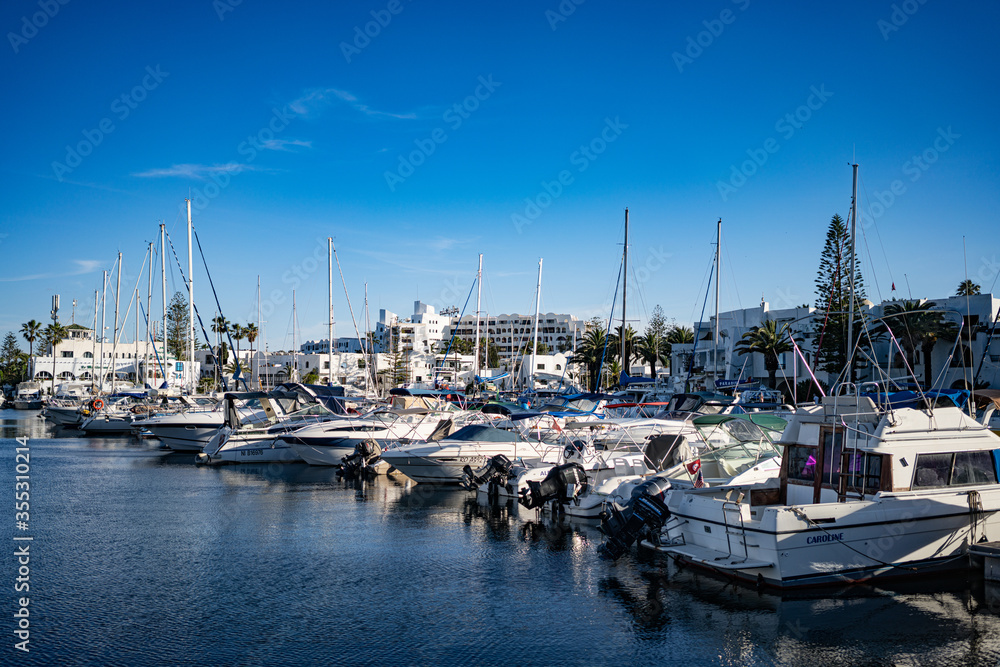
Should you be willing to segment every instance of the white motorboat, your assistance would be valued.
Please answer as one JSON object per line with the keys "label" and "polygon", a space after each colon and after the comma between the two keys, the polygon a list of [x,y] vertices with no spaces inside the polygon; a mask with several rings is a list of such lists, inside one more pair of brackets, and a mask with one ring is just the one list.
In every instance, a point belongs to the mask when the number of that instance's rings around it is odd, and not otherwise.
{"label": "white motorboat", "polygon": [[[284,463],[289,462],[302,462],[301,458],[282,437],[305,426],[320,424],[331,420],[342,421],[344,417],[334,412],[331,407],[342,409],[343,405],[338,401],[322,400],[313,392],[304,392],[291,385],[269,392],[231,392],[224,395],[220,410],[225,422],[196,457],[196,462],[203,464],[262,462]],[[253,415],[247,419],[247,410]],[[260,415],[258,409],[263,411],[263,420]]]}
{"label": "white motorboat", "polygon": [[970,545],[1000,539],[1000,485],[996,479],[1000,438],[957,407],[933,406],[934,399],[919,393],[915,407],[899,407],[892,396],[877,405],[868,395],[825,396],[820,405],[797,408],[779,442],[785,449],[778,483],[695,489],[672,493],[666,503],[669,514],[663,536],[643,544],[683,561],[749,582],[782,588],[856,582],[877,578],[918,575],[967,567]]}
{"label": "white motorboat", "polygon": [[499,428],[492,423],[468,424],[437,442],[419,443],[388,450],[381,454],[382,460],[416,482],[440,484],[460,484],[465,476],[464,470],[466,466],[481,467],[493,456],[502,455],[514,462],[521,457],[541,459],[546,452],[561,450],[561,445],[526,438],[518,431]]}
{"label": "white motorboat", "polygon": [[[425,408],[407,408],[400,410],[394,409],[378,410],[363,417],[335,419],[304,427],[281,436],[282,440],[294,450],[301,459],[313,465],[339,466],[344,458],[354,453],[360,443],[371,440],[383,451],[393,447],[408,445],[415,442],[424,442],[436,432],[443,422],[455,418],[455,413],[429,410]],[[447,430],[440,435],[447,435]]]}
{"label": "white motorboat", "polygon": [[[575,517],[590,519],[599,518],[609,502],[625,503],[630,497],[633,489],[655,476],[667,484],[688,489],[696,483],[716,485],[726,484],[738,477],[748,482],[761,481],[777,475],[780,457],[765,429],[778,431],[785,426],[785,421],[768,415],[742,415],[703,415],[683,422],[683,428],[671,423],[659,433],[648,434],[646,424],[639,423],[635,434],[627,441],[620,435],[615,449],[594,448],[593,441],[574,440],[574,444],[566,449],[559,465],[541,465],[513,475],[500,489],[492,489],[496,482],[479,486],[480,493],[492,494],[496,497],[516,497],[521,504]],[[579,474],[566,476],[569,467],[577,467]],[[565,428],[568,433],[582,425],[570,424]],[[607,423],[614,430],[631,431]],[[567,488],[567,480],[574,485]]]}
{"label": "white motorboat", "polygon": [[40,409],[43,407],[42,388],[38,382],[30,381],[26,381],[18,384],[13,402],[13,408],[21,410],[29,410]]}

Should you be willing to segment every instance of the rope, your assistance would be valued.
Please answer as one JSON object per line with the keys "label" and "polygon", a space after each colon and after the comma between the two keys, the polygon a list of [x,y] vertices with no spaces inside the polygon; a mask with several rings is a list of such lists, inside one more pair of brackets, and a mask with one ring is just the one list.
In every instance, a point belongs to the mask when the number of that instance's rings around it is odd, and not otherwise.
{"label": "rope", "polygon": [[[176,250],[169,235],[164,231],[167,239],[169,243],[177,264],[179,272],[186,287],[190,290],[188,279],[185,275]],[[198,322],[207,343],[211,346],[211,341],[200,314],[196,305],[193,305],[193,309],[198,320]],[[224,389],[228,391],[223,375],[223,381]],[[164,337],[166,341],[166,332],[164,332]],[[215,355],[217,360],[218,365],[218,355]]]}
{"label": "rope", "polygon": [[[209,271],[196,229],[192,225],[192,228],[209,282],[209,284],[212,290],[220,317],[225,318]],[[244,386],[244,390],[249,390],[245,379],[242,375],[242,366],[238,355],[236,355],[235,360],[237,371],[234,377],[237,381],[242,381]],[[225,332],[231,348],[235,347],[229,330],[227,326]],[[224,373],[220,373],[224,388],[227,389]],[[216,353],[216,366],[222,370]],[[206,337],[207,339],[207,332],[205,332]]]}
{"label": "rope", "polygon": [[[618,277],[616,280],[616,285],[609,315],[604,344],[602,350],[601,359],[599,367],[597,391],[600,391],[604,363],[608,342],[608,338],[611,332],[611,322],[614,314],[614,310],[617,300],[618,287],[622,277],[622,273],[624,266],[624,256],[620,265]],[[623,327],[622,335],[624,338],[625,332]]]}
{"label": "rope", "polygon": [[[883,561],[872,556],[864,553],[853,547],[845,541],[835,539],[831,542],[835,542],[868,559],[887,567],[915,572],[918,571],[916,567],[900,565]],[[828,536],[832,534],[821,525],[816,523],[807,516],[801,509],[794,507],[787,508],[794,514],[811,525],[819,529]]]}

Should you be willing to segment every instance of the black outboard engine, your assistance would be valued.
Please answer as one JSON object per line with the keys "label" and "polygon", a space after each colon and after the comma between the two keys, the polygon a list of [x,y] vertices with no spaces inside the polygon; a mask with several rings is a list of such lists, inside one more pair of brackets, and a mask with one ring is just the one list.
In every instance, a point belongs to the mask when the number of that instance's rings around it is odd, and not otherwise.
{"label": "black outboard engine", "polygon": [[338,473],[340,476],[351,478],[356,476],[360,473],[370,474],[374,474],[374,464],[378,462],[382,451],[377,442],[372,439],[366,439],[356,445],[355,451],[351,454],[342,458],[342,465]]}
{"label": "black outboard engine", "polygon": [[602,513],[600,529],[606,538],[604,542],[598,549],[599,553],[612,559],[620,558],[646,531],[654,535],[658,533],[671,515],[664,501],[665,492],[672,488],[669,479],[661,477],[655,477],[633,489],[630,500],[624,507],[616,503],[610,504],[608,510]]}
{"label": "black outboard engine", "polygon": [[556,500],[562,502],[572,500],[587,487],[587,478],[584,468],[578,463],[573,462],[554,467],[541,482],[529,481],[527,490],[522,490],[518,500],[520,504],[530,509],[540,507],[550,500]]}
{"label": "black outboard engine", "polygon": [[463,470],[463,479],[460,486],[468,490],[474,490],[485,484],[491,489],[504,486],[512,475],[513,463],[508,457],[499,454],[488,459],[484,466],[475,471],[467,464]]}

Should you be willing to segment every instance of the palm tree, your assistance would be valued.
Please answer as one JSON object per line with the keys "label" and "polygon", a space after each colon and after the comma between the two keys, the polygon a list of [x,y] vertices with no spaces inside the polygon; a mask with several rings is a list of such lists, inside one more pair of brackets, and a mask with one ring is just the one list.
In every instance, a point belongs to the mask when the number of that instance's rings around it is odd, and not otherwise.
{"label": "palm tree", "polygon": [[604,330],[600,328],[591,328],[586,331],[581,341],[577,346],[573,356],[573,363],[578,363],[587,367],[590,391],[597,391],[598,385],[598,375],[602,361],[605,356],[608,338]]}
{"label": "palm tree", "polygon": [[981,292],[981,286],[975,283],[971,279],[966,279],[959,284],[956,292],[956,296],[968,296],[979,295]]}
{"label": "palm tree", "polygon": [[64,340],[68,335],[67,329],[58,323],[54,323],[47,326],[42,333],[42,337],[45,343],[52,346],[53,370],[51,384],[51,392],[54,397],[55,394],[56,358],[56,352],[58,344]]}
{"label": "palm tree", "polygon": [[235,362],[241,365],[240,354],[240,341],[246,337],[246,328],[239,324],[231,324],[231,334],[236,343],[236,353]]}
{"label": "palm tree", "polygon": [[911,301],[904,301],[887,305],[884,310],[884,321],[874,329],[873,333],[886,333],[889,329],[899,342],[899,346],[910,355],[910,362],[915,349],[920,348],[923,359],[924,371],[924,387],[929,390],[933,382],[932,363],[932,353],[937,341],[954,341],[958,332],[957,324],[946,321],[942,312],[933,310],[935,303],[928,301],[921,302]]}
{"label": "palm tree", "polygon": [[765,368],[768,373],[768,386],[774,389],[776,374],[779,367],[779,355],[793,349],[787,337],[788,325],[783,323],[779,329],[774,320],[766,319],[761,326],[745,332],[735,346],[741,355],[757,352],[763,354],[765,359]]}
{"label": "palm tree", "polygon": [[257,338],[259,333],[257,325],[253,323],[249,323],[244,329],[245,336],[250,346],[250,358],[253,358],[254,351],[253,349],[253,345]]}
{"label": "palm tree", "polygon": [[665,349],[667,345],[661,336],[655,331],[648,331],[636,341],[636,350],[640,358],[646,363],[650,365],[651,376],[655,381],[656,375],[656,365],[658,361],[662,361],[665,357]]}
{"label": "palm tree", "polygon": [[[625,357],[621,365],[623,369],[627,369],[633,359],[638,358],[635,351],[638,339],[638,335],[630,325],[626,325],[625,330]],[[622,345],[621,336],[622,326],[618,325],[608,340],[608,356],[611,358],[617,358],[621,360]]]}
{"label": "palm tree", "polygon": [[675,326],[667,333],[667,342],[671,344],[689,344],[694,343],[694,330],[691,328],[683,326]]}
{"label": "palm tree", "polygon": [[32,379],[34,375],[34,371],[32,367],[33,353],[33,343],[40,336],[42,329],[41,324],[32,319],[22,325],[21,333],[29,344],[29,374]]}

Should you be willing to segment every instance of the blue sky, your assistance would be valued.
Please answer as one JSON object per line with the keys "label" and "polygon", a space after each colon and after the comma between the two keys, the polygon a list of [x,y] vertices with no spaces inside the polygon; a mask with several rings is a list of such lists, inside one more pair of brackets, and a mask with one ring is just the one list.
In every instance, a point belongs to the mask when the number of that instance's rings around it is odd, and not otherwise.
{"label": "blue sky", "polygon": [[[5,149],[0,154],[5,207],[0,215],[0,333],[48,316],[51,294],[61,294],[65,322],[77,298],[77,321],[92,322],[94,291],[120,251],[124,254],[123,292],[129,292],[162,219],[186,265],[183,199],[195,199],[194,219],[226,317],[245,322],[254,316],[257,275],[261,276],[270,349],[291,345],[291,290],[296,290],[300,339],[325,336],[326,237],[333,235],[357,317],[367,284],[373,323],[380,307],[408,315],[414,300],[461,307],[474,277],[478,252],[485,254],[484,312],[532,311],[538,258],[544,258],[542,309],[587,317],[607,314],[620,261],[624,207],[631,209],[630,317],[640,328],[656,303],[681,324],[698,318],[718,219],[724,219],[722,309],[810,302],[827,223],[834,213],[849,214],[852,159],[860,163],[864,267],[870,297],[888,299],[892,282],[901,296],[946,297],[967,274],[989,290],[997,276],[998,150],[996,72],[1000,8],[993,4],[937,1],[810,3],[719,0],[688,5],[641,2],[423,2],[265,3],[258,0],[136,3],[17,2],[0,9],[4,33]],[[210,317],[215,310],[199,260],[195,272],[196,304]],[[338,335],[354,335],[338,275],[335,304]],[[182,284],[168,263],[170,293]]]}

